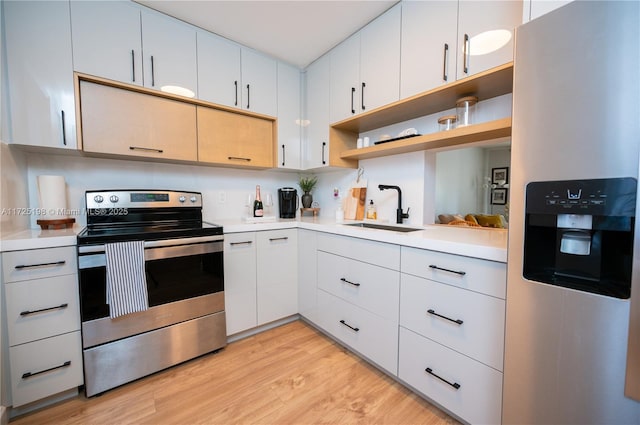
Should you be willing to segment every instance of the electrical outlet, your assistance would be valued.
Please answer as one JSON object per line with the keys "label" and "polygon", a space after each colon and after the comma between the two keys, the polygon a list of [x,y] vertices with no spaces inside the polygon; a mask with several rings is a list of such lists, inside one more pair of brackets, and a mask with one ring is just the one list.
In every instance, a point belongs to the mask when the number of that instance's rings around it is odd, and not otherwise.
{"label": "electrical outlet", "polygon": [[222,191],[218,193],[218,203],[223,204],[226,202],[226,192]]}

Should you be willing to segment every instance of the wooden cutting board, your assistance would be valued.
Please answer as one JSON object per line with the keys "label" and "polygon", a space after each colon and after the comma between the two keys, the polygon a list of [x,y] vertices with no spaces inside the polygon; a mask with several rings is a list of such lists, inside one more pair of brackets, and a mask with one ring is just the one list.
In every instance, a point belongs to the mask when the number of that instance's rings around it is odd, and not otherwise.
{"label": "wooden cutting board", "polygon": [[364,218],[366,203],[366,192],[367,188],[365,187],[352,188],[352,196],[356,201],[356,205],[355,220],[363,220]]}

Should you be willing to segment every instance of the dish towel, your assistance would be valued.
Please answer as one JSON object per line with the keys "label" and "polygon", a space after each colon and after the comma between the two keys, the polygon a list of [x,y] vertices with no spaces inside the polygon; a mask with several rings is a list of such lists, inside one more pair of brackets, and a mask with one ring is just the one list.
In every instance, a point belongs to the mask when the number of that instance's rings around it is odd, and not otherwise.
{"label": "dish towel", "polygon": [[106,298],[110,308],[110,317],[113,319],[120,316],[149,309],[145,270],[144,251],[144,241],[130,241],[105,244],[106,268]]}

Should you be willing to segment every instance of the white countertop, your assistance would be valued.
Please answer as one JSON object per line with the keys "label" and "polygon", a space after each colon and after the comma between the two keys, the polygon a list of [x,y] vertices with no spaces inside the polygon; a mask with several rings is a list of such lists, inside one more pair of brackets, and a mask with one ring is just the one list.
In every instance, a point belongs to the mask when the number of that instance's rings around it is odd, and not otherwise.
{"label": "white countertop", "polygon": [[240,220],[218,220],[214,223],[224,226],[224,233],[232,233],[290,228],[301,228],[401,245],[444,252],[477,258],[506,263],[507,259],[507,243],[508,231],[504,229],[475,228],[443,225],[409,226],[403,227],[423,227],[424,231],[402,232],[357,227],[344,225],[357,222],[348,220],[343,223],[336,223],[335,220],[309,217],[305,217],[301,219],[284,219],[273,222],[259,223],[245,223]]}
{"label": "white countertop", "polygon": [[[215,224],[223,225],[225,233],[232,233],[294,228],[300,228],[372,240],[405,246],[432,250],[506,263],[507,257],[507,241],[508,231],[504,229],[473,228],[439,225],[431,225],[423,226],[424,230],[409,232],[400,232],[356,227],[345,225],[356,221],[347,221],[338,224],[334,220],[319,218],[305,217],[301,219],[277,219],[271,222],[259,223],[247,223],[240,220],[212,220]],[[79,226],[75,226],[71,229],[55,230],[28,229],[1,236],[0,244],[0,252],[76,245],[76,235],[83,229]]]}

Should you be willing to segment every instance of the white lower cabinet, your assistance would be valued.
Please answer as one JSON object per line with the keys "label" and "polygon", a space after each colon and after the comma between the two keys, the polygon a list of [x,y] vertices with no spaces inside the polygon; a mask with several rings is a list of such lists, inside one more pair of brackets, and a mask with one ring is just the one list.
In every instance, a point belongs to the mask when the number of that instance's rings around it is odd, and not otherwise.
{"label": "white lower cabinet", "polygon": [[257,307],[256,292],[256,239],[255,232],[243,232],[245,233],[226,234],[224,244],[225,311],[227,335],[231,335],[255,327],[257,323],[256,312]]}
{"label": "white lower cabinet", "polygon": [[389,320],[347,302],[322,290],[318,290],[318,325],[328,333],[355,351],[392,374],[397,375],[398,350],[397,346],[398,336],[398,326],[397,321]]}
{"label": "white lower cabinet", "polygon": [[317,305],[317,232],[304,229],[298,229],[298,311],[300,315],[315,323],[318,312]]}
{"label": "white lower cabinet", "polygon": [[400,326],[399,337],[400,342],[398,377],[418,391],[467,422],[475,424],[501,424],[502,373],[464,355],[404,328]]}
{"label": "white lower cabinet", "polygon": [[83,371],[80,326],[79,297],[75,246],[4,252],[2,256],[2,271],[5,297],[4,308],[8,334],[11,406],[18,407],[76,388],[83,384]]}

